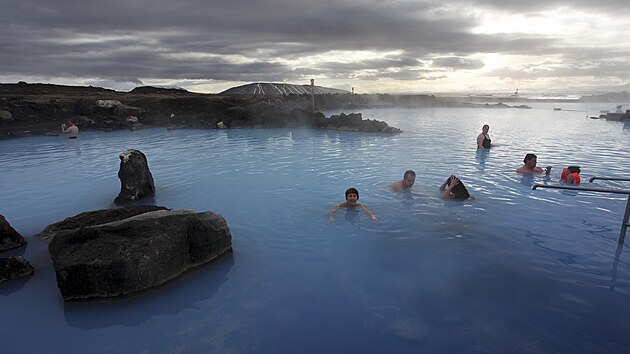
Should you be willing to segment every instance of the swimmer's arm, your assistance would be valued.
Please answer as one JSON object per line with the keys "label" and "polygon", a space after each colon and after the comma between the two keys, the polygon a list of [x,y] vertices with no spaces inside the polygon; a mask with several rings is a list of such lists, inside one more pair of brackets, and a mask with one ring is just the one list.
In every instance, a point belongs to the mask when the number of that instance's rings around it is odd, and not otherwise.
{"label": "swimmer's arm", "polygon": [[365,205],[361,205],[361,208],[365,210],[371,217],[372,221],[376,221],[378,220],[375,214],[370,211]]}
{"label": "swimmer's arm", "polygon": [[454,197],[451,195],[451,191],[455,184],[453,183],[452,183],[447,187],[445,188],[443,194],[442,193],[442,198],[447,199],[451,199]]}
{"label": "swimmer's arm", "polygon": [[479,134],[477,138],[477,142],[478,148],[484,149],[483,144],[484,137],[483,134]]}
{"label": "swimmer's arm", "polygon": [[345,203],[343,203],[333,208],[329,213],[329,220],[334,223],[335,222],[334,217],[334,213],[339,209],[346,207]]}
{"label": "swimmer's arm", "polygon": [[439,188],[439,190],[443,191],[444,190],[445,190],[447,182],[446,180]]}

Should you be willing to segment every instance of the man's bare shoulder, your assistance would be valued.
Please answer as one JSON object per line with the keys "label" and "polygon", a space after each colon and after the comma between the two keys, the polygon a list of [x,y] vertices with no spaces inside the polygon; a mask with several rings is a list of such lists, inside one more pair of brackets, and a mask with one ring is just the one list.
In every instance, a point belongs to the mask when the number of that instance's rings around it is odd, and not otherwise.
{"label": "man's bare shoulder", "polygon": [[403,181],[396,181],[390,185],[390,188],[394,190],[395,191],[399,192],[403,192],[404,190]]}

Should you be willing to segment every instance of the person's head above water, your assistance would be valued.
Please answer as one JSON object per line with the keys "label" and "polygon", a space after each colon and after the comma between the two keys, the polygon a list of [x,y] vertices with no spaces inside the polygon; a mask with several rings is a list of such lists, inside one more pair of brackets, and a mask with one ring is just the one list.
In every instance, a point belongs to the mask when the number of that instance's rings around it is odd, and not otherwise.
{"label": "person's head above water", "polygon": [[523,162],[526,164],[533,159],[534,166],[535,166],[537,158],[537,156],[535,154],[529,153],[525,155]]}
{"label": "person's head above water", "polygon": [[412,170],[406,170],[404,174],[402,182],[403,184],[404,189],[408,189],[410,188],[414,185],[416,177],[416,173]]}
{"label": "person's head above water", "polygon": [[567,168],[570,173],[576,173],[580,174],[581,172],[580,166],[570,166]]}
{"label": "person's head above water", "polygon": [[349,194],[353,193],[354,195],[355,193],[356,197],[357,201],[359,198],[359,193],[357,189],[353,188],[348,188],[345,192],[345,197],[347,201]]}

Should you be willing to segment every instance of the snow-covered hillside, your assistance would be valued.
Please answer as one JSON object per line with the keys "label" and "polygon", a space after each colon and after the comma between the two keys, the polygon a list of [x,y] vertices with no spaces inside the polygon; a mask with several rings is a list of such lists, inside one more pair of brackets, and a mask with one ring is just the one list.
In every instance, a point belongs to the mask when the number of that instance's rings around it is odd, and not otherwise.
{"label": "snow-covered hillside", "polygon": [[[310,85],[299,85],[275,83],[253,83],[250,84],[234,87],[224,91],[220,94],[238,94],[261,95],[279,95],[302,94],[311,94],[312,90]],[[314,86],[315,94],[345,94],[350,93],[349,91],[318,86]]]}

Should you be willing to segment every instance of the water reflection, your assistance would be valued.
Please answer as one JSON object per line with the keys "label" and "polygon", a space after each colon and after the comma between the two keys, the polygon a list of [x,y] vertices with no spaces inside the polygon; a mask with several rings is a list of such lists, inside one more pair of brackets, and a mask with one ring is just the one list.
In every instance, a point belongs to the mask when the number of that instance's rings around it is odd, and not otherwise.
{"label": "water reflection", "polygon": [[82,155],[81,148],[81,144],[79,141],[79,139],[68,139],[70,148],[74,151],[74,153],[78,156]]}
{"label": "water reflection", "polygon": [[135,295],[122,299],[64,303],[64,311],[66,322],[69,326],[86,329],[101,328],[108,328],[116,325],[135,326],[146,322],[152,317],[162,315],[169,315],[174,316],[187,309],[197,308],[196,303],[211,298],[228,278],[228,274],[234,263],[234,254],[229,254],[219,260],[185,275],[162,287],[142,294]]}
{"label": "water reflection", "polygon": [[611,278],[610,282],[609,289],[614,291],[618,285],[617,282],[617,272],[618,266],[620,259],[621,254],[623,250],[624,245],[620,243],[619,242],[615,253],[615,255],[611,271]]}
{"label": "water reflection", "polygon": [[352,224],[356,224],[358,223],[359,215],[359,211],[355,208],[346,208],[346,211],[344,215],[346,221],[347,221]]}
{"label": "water reflection", "polygon": [[30,280],[31,276],[28,276],[28,277],[20,279],[15,280],[11,280],[0,284],[0,296],[7,296],[22,289],[23,286]]}
{"label": "water reflection", "polygon": [[489,157],[490,151],[489,149],[479,149],[479,147],[476,151],[476,154],[475,158],[478,164],[477,168],[482,171],[485,170],[485,165],[486,161]]}

